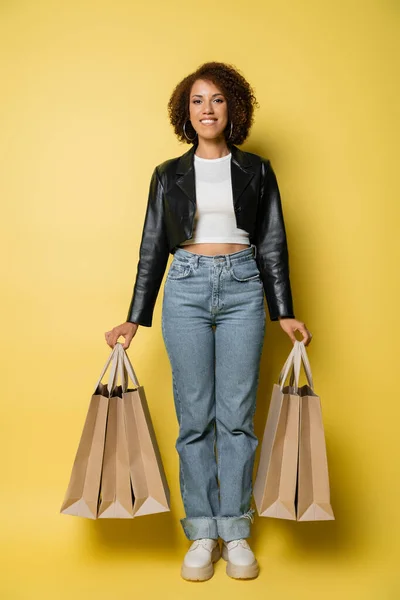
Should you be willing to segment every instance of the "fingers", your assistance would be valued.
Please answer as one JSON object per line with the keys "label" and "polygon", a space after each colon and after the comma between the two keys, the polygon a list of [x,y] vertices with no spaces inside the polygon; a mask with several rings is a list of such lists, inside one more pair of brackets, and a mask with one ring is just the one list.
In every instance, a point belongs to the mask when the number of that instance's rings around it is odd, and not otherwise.
{"label": "fingers", "polygon": [[293,343],[294,344],[297,339],[294,335],[294,331],[299,331],[302,336],[302,338],[301,342],[306,346],[311,342],[312,335],[307,328],[304,323],[300,322],[297,322],[297,323],[293,328],[288,330],[287,332],[289,336]]}
{"label": "fingers", "polygon": [[112,330],[105,333],[105,338],[108,345],[113,349],[116,345],[117,341],[121,334],[119,328],[120,327],[117,327],[112,329]]}
{"label": "fingers", "polygon": [[105,333],[105,338],[108,345],[112,348],[114,348],[120,336],[124,336],[124,342],[122,346],[124,350],[128,349],[133,338],[138,328],[132,330],[129,326],[129,328],[124,324],[119,326],[115,327],[111,330]]}
{"label": "fingers", "polygon": [[107,343],[110,347],[112,347],[110,341],[110,337],[111,333],[110,331],[105,333],[105,339]]}
{"label": "fingers", "polygon": [[304,343],[304,346],[308,346],[311,341],[312,335],[308,330],[307,328],[303,323],[302,325],[298,327],[298,329],[302,335],[303,337],[301,341]]}
{"label": "fingers", "polygon": [[309,338],[307,331],[304,329],[305,330],[300,330],[300,331],[302,335],[303,336],[301,341],[305,344],[303,345],[307,345]]}
{"label": "fingers", "polygon": [[112,332],[110,331],[105,333],[105,338],[108,345],[112,348],[115,346],[115,342],[112,341]]}

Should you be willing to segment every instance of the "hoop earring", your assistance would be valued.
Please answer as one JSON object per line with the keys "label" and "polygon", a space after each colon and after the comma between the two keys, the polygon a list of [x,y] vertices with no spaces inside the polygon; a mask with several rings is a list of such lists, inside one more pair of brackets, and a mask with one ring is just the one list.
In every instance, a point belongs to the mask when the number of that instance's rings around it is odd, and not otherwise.
{"label": "hoop earring", "polygon": [[230,139],[232,135],[233,122],[231,120],[231,128],[230,133],[227,139]]}
{"label": "hoop earring", "polygon": [[192,139],[187,136],[185,128],[186,126],[187,120],[184,124],[183,129],[184,134],[187,139],[192,142],[193,141],[196,139],[197,133],[197,131],[194,137],[193,139],[192,137]]}

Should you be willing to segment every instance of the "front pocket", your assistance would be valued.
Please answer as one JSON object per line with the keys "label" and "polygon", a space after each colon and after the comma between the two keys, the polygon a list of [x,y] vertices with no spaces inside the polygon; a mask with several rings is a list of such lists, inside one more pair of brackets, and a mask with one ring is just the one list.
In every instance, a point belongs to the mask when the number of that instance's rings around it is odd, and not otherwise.
{"label": "front pocket", "polygon": [[257,280],[262,283],[260,272],[255,261],[251,261],[247,262],[243,262],[236,264],[231,264],[230,271],[232,276],[236,281],[243,282]]}
{"label": "front pocket", "polygon": [[167,279],[183,279],[189,276],[192,270],[192,266],[189,264],[182,264],[175,262],[173,262],[170,267],[167,275]]}

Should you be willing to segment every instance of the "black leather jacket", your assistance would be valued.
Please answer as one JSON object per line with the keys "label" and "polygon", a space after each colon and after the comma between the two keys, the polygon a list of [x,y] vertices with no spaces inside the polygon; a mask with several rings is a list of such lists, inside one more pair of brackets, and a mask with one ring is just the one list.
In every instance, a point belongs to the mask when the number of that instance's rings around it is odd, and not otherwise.
{"label": "black leather jacket", "polygon": [[[168,160],[156,166],[152,174],[137,267],[137,274],[127,320],[145,326],[151,327],[154,308],[169,257],[182,242],[192,237],[194,218],[196,210],[194,158],[196,145],[182,155]],[[237,227],[248,231],[250,243],[256,245],[256,259],[263,283],[271,322],[281,317],[294,317],[289,271],[288,249],[280,195],[275,175],[269,160],[253,153],[243,151],[236,146],[228,144],[231,154],[231,175],[234,209]]]}

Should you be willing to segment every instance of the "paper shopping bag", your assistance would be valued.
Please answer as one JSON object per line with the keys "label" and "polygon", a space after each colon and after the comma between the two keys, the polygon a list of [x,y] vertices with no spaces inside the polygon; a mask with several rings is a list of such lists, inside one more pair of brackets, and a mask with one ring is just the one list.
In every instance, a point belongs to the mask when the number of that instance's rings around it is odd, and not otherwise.
{"label": "paper shopping bag", "polygon": [[278,384],[274,384],[266,423],[262,441],[258,466],[253,488],[253,495],[259,516],[296,520],[295,496],[296,492],[298,457],[299,411],[299,396],[291,386],[283,386],[291,367],[298,372],[300,368],[300,354],[295,344],[281,371]]}
{"label": "paper shopping bag", "polygon": [[305,347],[303,342],[298,342],[305,371],[309,384],[298,388],[300,399],[299,461],[298,474],[297,521],[335,520],[330,499],[330,487],[325,438],[320,397],[315,393],[310,365]]}
{"label": "paper shopping bag", "polygon": [[[110,389],[113,389],[117,365],[118,352],[112,352],[105,364],[90,401],[85,423],[73,465],[69,483],[60,512],[65,514],[96,519],[97,517],[98,503],[104,448]],[[110,375],[108,386],[104,385],[101,381],[111,362]]]}
{"label": "paper shopping bag", "polygon": [[[117,354],[117,374],[114,381],[115,386],[111,393],[109,403],[102,474],[99,501],[98,518],[133,518],[133,499],[130,474],[128,449],[122,393],[126,386],[127,375],[124,364],[122,344],[118,344],[114,347]],[[121,385],[117,385],[117,378],[119,374],[121,381]]]}
{"label": "paper shopping bag", "polygon": [[124,362],[127,372],[137,389],[128,389],[122,394],[124,411],[131,482],[133,490],[134,500],[133,513],[135,517],[155,513],[170,511],[170,492],[149,409],[145,393],[144,387],[140,386],[128,356],[122,347]]}

